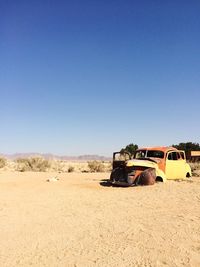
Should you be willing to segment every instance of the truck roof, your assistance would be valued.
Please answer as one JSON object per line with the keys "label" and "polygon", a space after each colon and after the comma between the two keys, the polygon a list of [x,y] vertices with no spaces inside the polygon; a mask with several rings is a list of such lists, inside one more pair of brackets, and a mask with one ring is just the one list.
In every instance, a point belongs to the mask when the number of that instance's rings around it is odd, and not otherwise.
{"label": "truck roof", "polygon": [[166,152],[173,150],[174,151],[178,151],[176,148],[172,147],[161,146],[159,147],[145,147],[137,149],[136,151],[143,150],[156,150]]}

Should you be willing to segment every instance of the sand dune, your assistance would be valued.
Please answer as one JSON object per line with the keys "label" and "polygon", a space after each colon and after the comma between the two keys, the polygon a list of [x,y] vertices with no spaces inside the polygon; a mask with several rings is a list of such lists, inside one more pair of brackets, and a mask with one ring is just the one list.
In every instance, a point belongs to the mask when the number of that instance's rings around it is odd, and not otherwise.
{"label": "sand dune", "polygon": [[46,180],[57,175],[56,173],[32,173],[0,172],[0,266],[10,267],[15,266],[98,266],[107,266],[111,267],[122,266],[183,266],[200,267],[200,178],[194,178],[190,180],[181,182],[169,181],[165,184],[159,183],[153,186],[130,188],[107,187],[102,180],[108,178],[109,174],[105,173],[94,174],[82,173],[63,173],[58,175],[59,181],[54,183],[47,183]]}

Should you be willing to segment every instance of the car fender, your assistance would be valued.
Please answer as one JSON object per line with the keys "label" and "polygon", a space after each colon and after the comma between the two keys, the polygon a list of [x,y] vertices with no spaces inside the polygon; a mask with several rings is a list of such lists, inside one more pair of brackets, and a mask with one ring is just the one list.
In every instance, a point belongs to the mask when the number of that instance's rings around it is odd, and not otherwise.
{"label": "car fender", "polygon": [[191,168],[189,164],[187,162],[185,166],[186,172],[186,176],[189,172],[190,178],[192,175]]}
{"label": "car fender", "polygon": [[165,174],[161,169],[157,168],[156,171],[156,177],[160,177],[164,183],[165,181],[166,183],[167,178],[166,180],[166,175]]}

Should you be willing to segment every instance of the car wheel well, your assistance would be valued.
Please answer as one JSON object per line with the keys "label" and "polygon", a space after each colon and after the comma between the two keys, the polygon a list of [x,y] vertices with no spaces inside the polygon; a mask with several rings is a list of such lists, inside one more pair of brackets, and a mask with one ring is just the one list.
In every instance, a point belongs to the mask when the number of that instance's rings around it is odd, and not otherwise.
{"label": "car wheel well", "polygon": [[186,175],[187,178],[191,177],[190,173],[188,171]]}
{"label": "car wheel well", "polygon": [[161,176],[157,176],[156,178],[156,182],[163,182],[163,178]]}

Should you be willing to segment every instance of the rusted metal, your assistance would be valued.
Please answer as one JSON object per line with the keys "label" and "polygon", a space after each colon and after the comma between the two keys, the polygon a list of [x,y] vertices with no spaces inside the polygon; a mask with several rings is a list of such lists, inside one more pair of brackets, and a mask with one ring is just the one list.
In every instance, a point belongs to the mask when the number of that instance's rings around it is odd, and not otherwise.
{"label": "rusted metal", "polygon": [[155,184],[156,178],[156,176],[155,169],[151,168],[149,168],[147,169],[140,174],[138,184],[143,185],[151,185]]}

